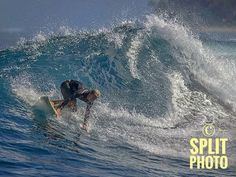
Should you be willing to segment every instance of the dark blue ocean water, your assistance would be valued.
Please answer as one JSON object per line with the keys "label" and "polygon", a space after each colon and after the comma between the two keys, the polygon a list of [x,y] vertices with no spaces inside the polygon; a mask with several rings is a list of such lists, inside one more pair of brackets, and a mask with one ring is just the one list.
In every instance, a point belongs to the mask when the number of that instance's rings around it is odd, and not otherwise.
{"label": "dark blue ocean water", "polygon": [[[236,63],[235,42],[233,36],[226,39],[219,34],[219,39],[211,38],[211,34],[202,38],[180,23],[150,14],[143,22],[126,22],[109,29],[102,29],[94,32],[82,31],[72,31],[68,28],[63,32],[50,34],[38,33],[33,39],[21,40],[17,46],[0,51],[0,98],[1,102],[0,111],[0,176],[6,176],[172,176],[235,176],[236,142],[235,135],[236,121],[235,117],[236,89],[235,69]],[[83,119],[84,103],[78,102],[80,111],[68,116],[67,112],[59,121],[52,116],[40,114],[36,111],[39,97],[45,95],[55,98],[61,98],[59,87],[61,82],[67,79],[76,79],[81,81],[89,88],[97,88],[101,90],[103,96],[94,104],[92,115],[89,121],[89,133],[81,132],[79,125]],[[189,141],[191,137],[202,137],[201,129],[206,121],[212,121],[217,128],[221,128],[224,132],[216,132],[216,136],[222,136],[230,139],[227,151],[230,167],[226,170],[189,170]]]}

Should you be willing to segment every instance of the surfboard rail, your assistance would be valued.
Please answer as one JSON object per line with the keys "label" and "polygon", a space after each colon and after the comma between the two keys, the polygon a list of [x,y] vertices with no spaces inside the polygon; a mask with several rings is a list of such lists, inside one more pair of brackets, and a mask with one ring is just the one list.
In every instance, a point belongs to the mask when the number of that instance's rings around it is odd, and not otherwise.
{"label": "surfboard rail", "polygon": [[50,110],[52,114],[53,114],[57,115],[56,106],[57,106],[63,102],[63,100],[50,100],[48,96],[44,96],[40,97],[40,100],[46,104]]}

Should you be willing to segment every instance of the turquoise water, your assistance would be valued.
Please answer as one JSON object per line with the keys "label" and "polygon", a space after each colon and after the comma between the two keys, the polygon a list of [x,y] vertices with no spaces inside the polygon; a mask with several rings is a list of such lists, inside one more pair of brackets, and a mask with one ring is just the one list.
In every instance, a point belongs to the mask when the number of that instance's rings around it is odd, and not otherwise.
{"label": "turquoise water", "polygon": [[[109,29],[101,29],[94,32],[65,29],[64,32],[48,34],[40,32],[31,40],[20,40],[17,46],[0,51],[0,97],[1,101],[0,114],[1,143],[0,150],[0,174],[4,176],[166,176],[235,176],[236,125],[235,112],[236,93],[235,64],[235,51],[236,43],[229,38],[222,40],[211,38],[211,34],[203,39],[182,24],[156,15],[149,15],[141,22],[125,22]],[[92,115],[89,121],[89,134],[80,130],[79,124],[82,120],[81,113],[76,113],[71,116],[65,116],[58,120],[51,116],[45,116],[35,113],[35,106],[40,96],[47,95],[53,98],[61,98],[59,87],[61,82],[67,79],[76,79],[82,81],[88,88],[99,88],[103,96],[94,104]],[[189,141],[191,137],[202,137],[201,130],[205,121],[210,121],[225,132],[216,132],[215,136],[223,136],[230,139],[227,151],[230,167],[226,170],[189,170]],[[79,108],[83,111],[86,105],[78,101]]]}

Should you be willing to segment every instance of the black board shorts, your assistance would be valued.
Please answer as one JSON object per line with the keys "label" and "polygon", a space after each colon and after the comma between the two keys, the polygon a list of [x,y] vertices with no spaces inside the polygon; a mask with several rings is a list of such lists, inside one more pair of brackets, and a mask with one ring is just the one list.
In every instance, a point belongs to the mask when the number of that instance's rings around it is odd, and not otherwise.
{"label": "black board shorts", "polygon": [[62,95],[64,100],[69,99],[72,101],[75,101],[76,99],[77,98],[71,99],[73,94],[71,89],[69,85],[69,82],[71,81],[67,80],[63,82],[60,87]]}

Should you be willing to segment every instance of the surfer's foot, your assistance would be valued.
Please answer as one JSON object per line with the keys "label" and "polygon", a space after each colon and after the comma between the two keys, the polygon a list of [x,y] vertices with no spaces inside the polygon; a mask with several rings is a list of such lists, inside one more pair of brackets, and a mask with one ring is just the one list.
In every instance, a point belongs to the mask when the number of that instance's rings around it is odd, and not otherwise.
{"label": "surfer's foot", "polygon": [[57,118],[60,118],[61,116],[61,109],[59,107],[56,111]]}

